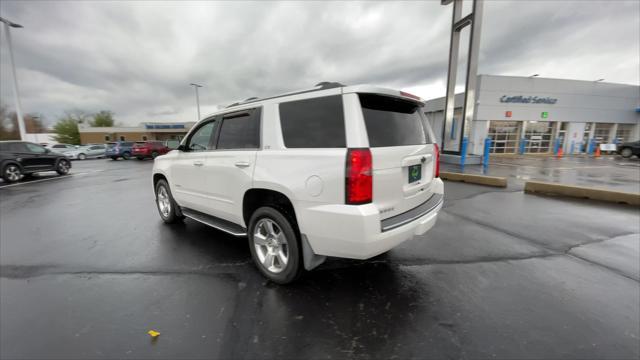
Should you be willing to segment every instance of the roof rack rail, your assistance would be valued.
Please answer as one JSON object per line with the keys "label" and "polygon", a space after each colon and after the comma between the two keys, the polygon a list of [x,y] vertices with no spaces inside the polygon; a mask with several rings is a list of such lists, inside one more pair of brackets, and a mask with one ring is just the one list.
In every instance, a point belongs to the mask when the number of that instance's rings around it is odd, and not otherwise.
{"label": "roof rack rail", "polygon": [[344,87],[345,85],[338,82],[329,82],[325,81],[323,82],[319,82],[319,83],[315,85],[315,87],[319,87],[322,89],[328,89],[340,87]]}
{"label": "roof rack rail", "polygon": [[251,97],[243,101],[235,102],[225,107],[228,108],[254,102],[261,100],[267,100],[281,97],[294,95],[306,93],[316,91],[336,88],[343,87],[347,86],[338,82],[328,82],[320,82],[315,85],[312,89],[295,92],[278,95],[261,99],[257,97]]}

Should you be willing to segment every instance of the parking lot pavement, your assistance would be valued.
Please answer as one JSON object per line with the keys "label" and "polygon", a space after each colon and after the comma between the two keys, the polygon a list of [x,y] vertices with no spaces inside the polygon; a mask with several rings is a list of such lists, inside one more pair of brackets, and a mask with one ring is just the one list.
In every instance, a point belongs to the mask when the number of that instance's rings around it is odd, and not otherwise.
{"label": "parking lot pavement", "polygon": [[[516,188],[498,189],[447,181],[445,205],[436,225],[430,232],[376,258],[365,261],[331,259],[293,285],[280,286],[267,282],[252,265],[246,239],[233,237],[189,220],[178,226],[163,225],[156,211],[150,184],[151,161],[96,161],[74,162],[73,175],[60,179],[0,188],[0,358],[395,358],[638,358],[640,354],[640,211],[637,207],[528,195]],[[162,333],[155,342],[146,334],[151,328]]]}
{"label": "parking lot pavement", "polygon": [[[481,165],[465,165],[464,173],[481,174],[494,176],[507,177],[509,182],[509,186],[518,189],[522,189],[526,181],[533,180],[609,189],[613,190],[640,193],[640,159],[636,158],[626,159],[619,156],[604,156],[597,158],[583,156],[565,157],[558,159],[551,156],[492,156],[486,172]],[[443,171],[461,172],[460,164],[441,164]]]}

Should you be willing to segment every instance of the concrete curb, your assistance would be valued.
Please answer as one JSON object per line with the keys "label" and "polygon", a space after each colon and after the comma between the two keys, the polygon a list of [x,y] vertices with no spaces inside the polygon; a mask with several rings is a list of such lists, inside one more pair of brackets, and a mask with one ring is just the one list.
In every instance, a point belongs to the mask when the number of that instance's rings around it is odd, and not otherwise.
{"label": "concrete curb", "polygon": [[593,188],[578,186],[535,181],[526,181],[524,189],[525,193],[533,193],[564,196],[568,197],[581,198],[633,205],[640,205],[640,193],[633,193],[616,191],[597,188]]}
{"label": "concrete curb", "polygon": [[503,177],[498,177],[481,175],[449,172],[444,172],[440,171],[440,176],[443,180],[454,181],[476,184],[497,187],[507,187],[507,178]]}

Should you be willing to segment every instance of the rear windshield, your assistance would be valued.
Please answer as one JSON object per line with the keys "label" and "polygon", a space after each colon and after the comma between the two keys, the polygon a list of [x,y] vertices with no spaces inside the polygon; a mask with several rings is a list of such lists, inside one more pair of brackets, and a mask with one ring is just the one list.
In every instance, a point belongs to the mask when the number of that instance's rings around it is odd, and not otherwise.
{"label": "rear windshield", "polygon": [[361,105],[369,139],[369,143],[370,147],[381,147],[415,145],[426,144],[431,142],[424,127],[423,120],[422,107],[417,103],[410,101],[392,97],[372,94],[359,94]]}

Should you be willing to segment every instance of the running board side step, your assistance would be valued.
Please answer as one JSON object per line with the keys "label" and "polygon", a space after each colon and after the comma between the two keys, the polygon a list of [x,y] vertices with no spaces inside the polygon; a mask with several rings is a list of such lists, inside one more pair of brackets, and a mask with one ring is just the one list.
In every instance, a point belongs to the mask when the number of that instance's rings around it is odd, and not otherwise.
{"label": "running board side step", "polygon": [[187,217],[191,219],[217,229],[239,237],[248,235],[246,229],[239,225],[195,210],[183,207],[181,207],[182,214]]}

